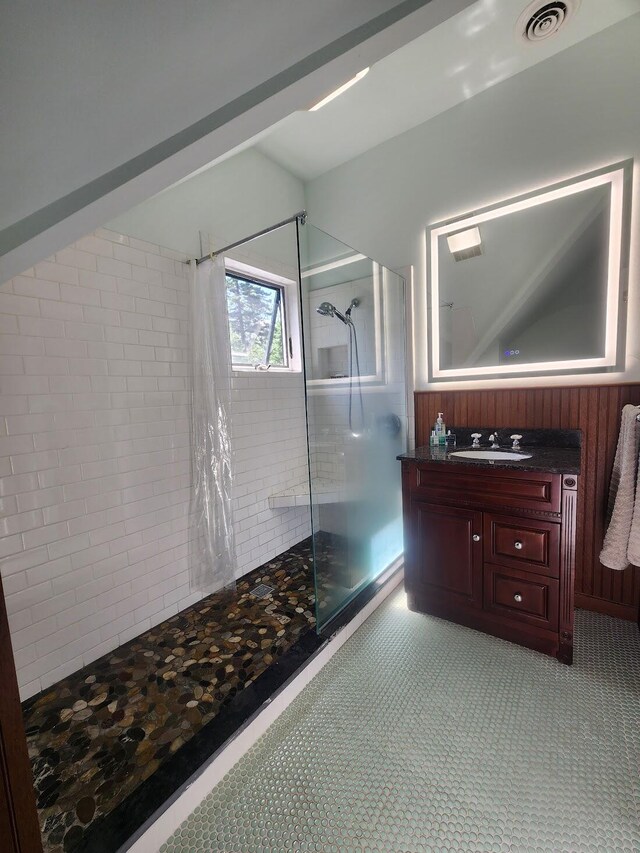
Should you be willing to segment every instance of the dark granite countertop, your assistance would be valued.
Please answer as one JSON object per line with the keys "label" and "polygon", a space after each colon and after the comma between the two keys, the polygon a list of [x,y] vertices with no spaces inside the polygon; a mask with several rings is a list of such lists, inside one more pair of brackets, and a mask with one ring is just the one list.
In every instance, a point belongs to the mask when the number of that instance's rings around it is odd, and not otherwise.
{"label": "dark granite countertop", "polygon": [[[450,455],[452,451],[471,450],[470,446],[462,447],[458,446],[449,448],[424,446],[398,456],[397,459],[412,462],[435,462],[445,464],[453,464],[478,467],[485,467],[565,474],[580,474],[580,450],[571,448],[541,447],[522,449],[522,452],[531,454],[530,458],[520,460],[494,460],[472,459]],[[503,451],[510,448],[500,447]]]}
{"label": "dark granite countertop", "polygon": [[511,447],[510,435],[516,433],[522,434],[520,453],[530,454],[530,458],[520,460],[483,460],[452,456],[452,452],[472,449],[470,435],[472,431],[482,433],[480,450],[489,450],[488,436],[492,431],[485,428],[467,428],[456,431],[457,445],[453,447],[432,446],[424,446],[398,456],[398,460],[413,462],[431,462],[479,467],[483,467],[578,475],[580,471],[580,446],[581,432],[576,430],[526,430],[514,428],[498,430],[500,450],[509,451]]}

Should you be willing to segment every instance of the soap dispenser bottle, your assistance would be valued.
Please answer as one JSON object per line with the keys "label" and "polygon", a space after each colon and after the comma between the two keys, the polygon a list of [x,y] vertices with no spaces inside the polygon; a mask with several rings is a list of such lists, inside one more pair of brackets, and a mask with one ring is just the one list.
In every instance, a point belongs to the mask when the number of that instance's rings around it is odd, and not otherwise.
{"label": "soap dispenser bottle", "polygon": [[435,431],[438,441],[438,445],[445,445],[446,441],[446,430],[442,412],[439,412],[436,420],[435,427]]}

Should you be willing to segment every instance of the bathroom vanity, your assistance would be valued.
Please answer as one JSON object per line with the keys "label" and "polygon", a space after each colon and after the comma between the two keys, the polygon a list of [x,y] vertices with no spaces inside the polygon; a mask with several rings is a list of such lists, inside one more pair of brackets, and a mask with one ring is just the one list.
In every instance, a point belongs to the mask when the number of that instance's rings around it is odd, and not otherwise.
{"label": "bathroom vanity", "polygon": [[[492,459],[486,440],[490,430],[477,429],[485,435],[480,454],[465,458],[454,453],[470,449],[472,430],[458,431],[458,447],[423,447],[401,456],[405,547],[405,586],[410,610],[432,614],[557,657],[562,663],[573,663],[573,596],[578,478],[580,471],[580,431],[532,430],[501,430],[500,434],[522,433],[521,455],[513,459]],[[511,441],[500,442],[503,451],[511,451]]]}

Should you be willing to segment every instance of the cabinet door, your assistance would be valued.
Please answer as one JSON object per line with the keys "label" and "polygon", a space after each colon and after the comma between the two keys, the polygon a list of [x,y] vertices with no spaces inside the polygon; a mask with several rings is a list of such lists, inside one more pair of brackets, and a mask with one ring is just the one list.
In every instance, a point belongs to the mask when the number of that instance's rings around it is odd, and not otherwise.
{"label": "cabinet door", "polygon": [[418,501],[412,501],[409,514],[409,546],[406,564],[405,577],[408,591],[424,593],[427,586],[441,604],[462,604],[466,606],[482,607],[482,512],[462,508],[445,506]]}

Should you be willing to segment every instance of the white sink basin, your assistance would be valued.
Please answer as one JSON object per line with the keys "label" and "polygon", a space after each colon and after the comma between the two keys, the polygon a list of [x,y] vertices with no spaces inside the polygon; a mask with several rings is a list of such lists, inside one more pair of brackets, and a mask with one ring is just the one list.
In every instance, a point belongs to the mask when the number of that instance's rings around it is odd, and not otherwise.
{"label": "white sink basin", "polygon": [[470,459],[491,461],[508,460],[522,460],[531,458],[531,454],[526,454],[512,451],[490,450],[478,449],[480,450],[473,450],[455,451],[448,454],[452,456]]}

